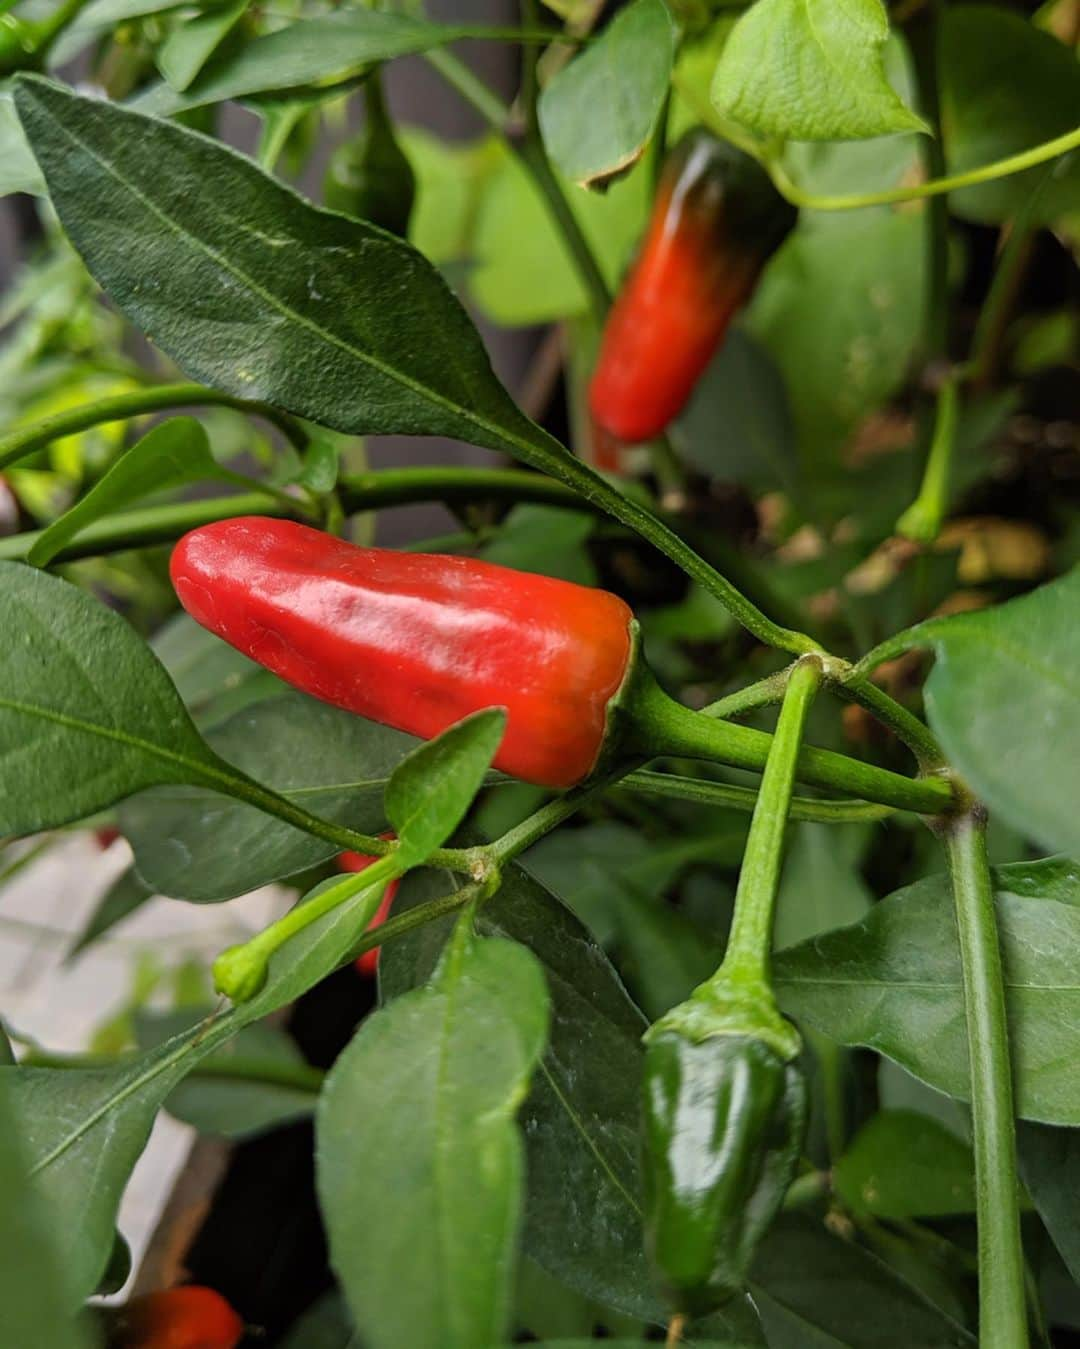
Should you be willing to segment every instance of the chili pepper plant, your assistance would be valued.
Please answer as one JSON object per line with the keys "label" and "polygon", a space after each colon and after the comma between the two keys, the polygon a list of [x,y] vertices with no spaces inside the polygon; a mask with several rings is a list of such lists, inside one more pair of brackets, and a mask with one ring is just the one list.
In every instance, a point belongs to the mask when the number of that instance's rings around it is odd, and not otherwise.
{"label": "chili pepper plant", "polygon": [[[118,988],[101,988],[102,1027],[84,1054],[60,1054],[0,1007],[0,1343],[7,1349],[273,1344],[381,1349],[491,1349],[511,1343],[736,1346],[1067,1346],[1080,1342],[1080,886],[1080,570],[1076,265],[1080,195],[1080,12],[1074,0],[988,4],[941,0],[617,0],[426,15],[420,5],[128,0],[0,5],[0,209],[22,254],[0,312],[0,882],[11,882],[80,832],[130,856],[130,866],[91,909],[68,961],[89,960],[155,895],[177,918],[275,884],[279,917],[193,960],[180,936],[117,1013]],[[216,1279],[183,1273],[188,1224],[172,1275],[129,1278],[121,1200],[160,1111],[236,1142],[303,1122],[329,1264],[282,1325],[249,1292],[292,1272],[258,1267],[262,1206]],[[289,1015],[331,981],[352,1012],[327,1064],[306,1061]],[[270,1198],[284,1182],[269,1165],[256,1188]]]}

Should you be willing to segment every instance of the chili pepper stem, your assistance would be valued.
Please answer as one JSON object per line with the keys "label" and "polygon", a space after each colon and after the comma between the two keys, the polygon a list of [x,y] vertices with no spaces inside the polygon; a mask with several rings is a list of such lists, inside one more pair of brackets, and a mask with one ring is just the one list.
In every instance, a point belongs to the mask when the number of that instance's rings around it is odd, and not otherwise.
{"label": "chili pepper stem", "polygon": [[394,855],[382,858],[363,872],[350,875],[323,890],[305,903],[300,904],[245,943],[228,948],[218,956],[213,965],[214,987],[235,1002],[246,1002],[258,994],[266,983],[270,957],[292,937],[361,891],[370,890],[368,901],[356,918],[359,930],[366,928],[377,907],[386,884],[401,874],[400,865]]}
{"label": "chili pepper stem", "polygon": [[773,920],[790,805],[806,717],[823,678],[820,661],[809,656],[800,661],[791,672],[753,815],[737,887],[733,921],[724,961],[714,977],[717,982],[768,986]]}
{"label": "chili pepper stem", "polygon": [[985,1349],[1019,1349],[1028,1344],[1023,1255],[1020,1228],[1014,1111],[1003,974],[993,891],[986,850],[984,813],[977,807],[945,825],[943,836],[953,885],[962,967],[971,1080],[972,1132],[975,1160],[980,1312],[980,1344]]}
{"label": "chili pepper stem", "polygon": [[[638,751],[643,759],[672,756],[716,762],[753,771],[764,769],[773,737],[765,732],[713,718],[679,704],[665,694],[645,670],[628,693],[626,712],[633,724],[627,752]],[[921,814],[948,813],[956,804],[954,784],[943,777],[910,778],[830,751],[804,746],[798,754],[795,777],[806,784],[849,793],[865,800]]]}

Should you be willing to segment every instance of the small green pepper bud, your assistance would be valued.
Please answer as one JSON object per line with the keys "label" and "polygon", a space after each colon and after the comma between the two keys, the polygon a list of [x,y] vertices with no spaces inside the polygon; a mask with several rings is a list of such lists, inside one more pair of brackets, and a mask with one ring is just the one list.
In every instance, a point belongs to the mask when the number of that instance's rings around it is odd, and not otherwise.
{"label": "small green pepper bud", "polygon": [[665,1294],[676,1309],[694,1317],[708,1314],[744,1286],[755,1249],[778,1211],[799,1162],[806,1128],[807,1092],[801,1071],[762,1039],[742,1034],[718,1034],[697,1041],[676,1029],[662,1029],[648,1037],[644,1070],[644,1189],[647,1250]]}
{"label": "small green pepper bud", "polygon": [[214,961],[212,969],[215,990],[237,1003],[247,1002],[261,992],[266,983],[268,975],[268,960],[265,954],[253,945],[257,938],[252,942],[232,946],[221,952]]}
{"label": "small green pepper bud", "polygon": [[415,177],[410,163],[396,139],[377,75],[373,73],[365,84],[366,122],[358,135],[338,148],[331,157],[324,182],[324,203],[330,208],[355,217],[368,220],[401,237],[406,237],[415,195]]}

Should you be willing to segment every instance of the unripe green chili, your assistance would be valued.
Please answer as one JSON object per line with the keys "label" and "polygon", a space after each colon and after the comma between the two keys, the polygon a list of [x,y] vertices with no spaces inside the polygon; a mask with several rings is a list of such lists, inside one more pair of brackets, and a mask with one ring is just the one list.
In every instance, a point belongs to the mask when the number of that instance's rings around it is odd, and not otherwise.
{"label": "unripe green chili", "polygon": [[411,164],[398,143],[387,109],[378,72],[373,72],[364,83],[366,119],[360,132],[337,149],[331,157],[324,181],[324,199],[326,206],[349,215],[368,220],[401,237],[406,237],[415,195],[415,177]]}
{"label": "unripe green chili", "polygon": [[779,1014],[769,983],[768,961],[784,834],[806,714],[822,677],[821,665],[811,656],[793,668],[750,830],[736,900],[735,914],[725,959],[716,974],[647,1031],[643,1084],[643,1166],[646,1247],[661,1289],[677,1312],[698,1317],[714,1309],[745,1285],[754,1252],[779,1209],[799,1163],[806,1126],[808,1094],[796,1060],[802,1045],[796,1029]]}

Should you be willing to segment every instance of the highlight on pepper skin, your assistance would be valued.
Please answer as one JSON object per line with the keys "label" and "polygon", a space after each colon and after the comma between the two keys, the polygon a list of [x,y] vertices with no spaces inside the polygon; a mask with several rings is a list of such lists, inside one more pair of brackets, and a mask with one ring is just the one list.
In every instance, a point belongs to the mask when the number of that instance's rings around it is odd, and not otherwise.
{"label": "highlight on pepper skin", "polygon": [[703,131],[689,131],[667,158],[642,248],[608,316],[589,393],[590,411],[597,430],[629,445],[660,434],[682,411],[737,312],[748,302],[763,266],[793,227],[798,213],[778,194],[762,167],[745,153]]}
{"label": "highlight on pepper skin", "polygon": [[297,688],[321,700],[428,740],[473,712],[500,705],[508,710],[507,728],[493,766],[525,781],[556,788],[570,787],[590,775],[604,746],[609,705],[627,676],[632,650],[630,608],[610,593],[469,558],[362,548],[291,521],[241,516],[191,531],[174,548],[170,569],[175,590],[186,611],[202,625]]}

